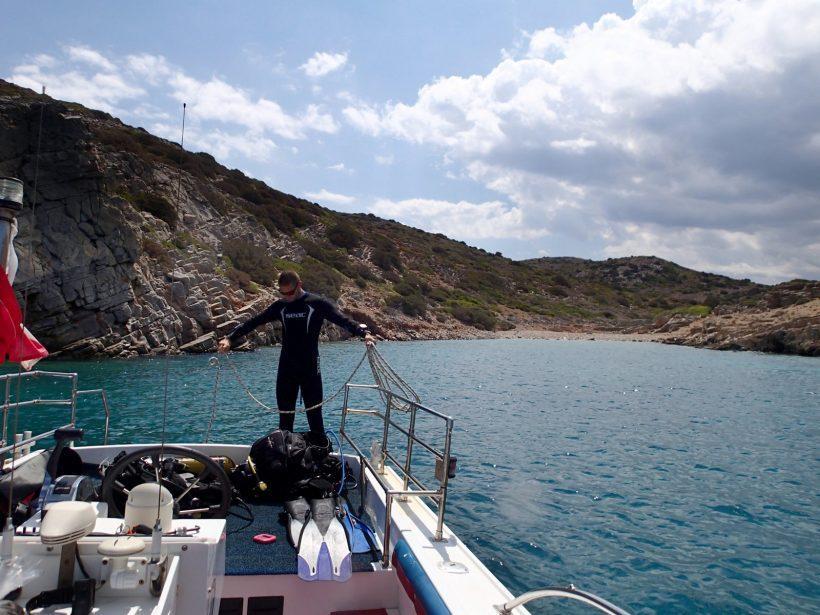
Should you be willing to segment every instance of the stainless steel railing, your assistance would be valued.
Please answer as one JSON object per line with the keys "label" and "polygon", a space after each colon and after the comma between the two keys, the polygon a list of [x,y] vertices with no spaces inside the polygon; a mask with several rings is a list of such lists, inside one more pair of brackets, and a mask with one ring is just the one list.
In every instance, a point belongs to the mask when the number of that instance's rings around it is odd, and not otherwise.
{"label": "stainless steel railing", "polygon": [[[103,443],[108,444],[110,413],[107,397],[104,389],[79,390],[77,385],[78,377],[77,373],[43,371],[37,370],[33,371],[0,375],[0,386],[3,386],[5,393],[2,408],[2,437],[0,441],[0,457],[13,450],[18,450],[22,447],[28,446],[53,435],[57,429],[52,429],[8,445],[8,421],[11,411],[34,406],[67,406],[70,410],[70,421],[62,428],[74,426],[76,422],[77,398],[84,395],[100,395],[105,415],[105,422]],[[27,380],[34,380],[39,378],[51,378],[57,380],[66,380],[70,382],[70,391],[67,396],[53,399],[44,399],[40,398],[12,401],[12,384]]]}
{"label": "stainless steel railing", "polygon": [[[437,504],[437,522],[434,538],[437,542],[443,540],[443,528],[445,516],[448,484],[451,473],[451,448],[453,424],[453,418],[393,392],[375,385],[351,384],[346,384],[340,429],[340,434],[357,453],[360,463],[359,487],[361,491],[361,503],[365,502],[366,482],[364,478],[365,468],[369,469],[386,494],[382,563],[385,568],[390,566],[390,541],[393,502],[396,497],[401,501],[409,497],[426,497]],[[351,415],[363,415],[379,419],[383,422],[379,464],[374,464],[371,460],[351,438],[346,431],[347,418]],[[414,473],[412,467],[414,445],[418,445],[432,455],[435,461],[437,488],[427,488]],[[440,450],[416,435],[416,419],[419,412],[439,419],[444,422],[443,446]],[[378,391],[384,400],[384,410],[351,408],[349,404],[351,390]],[[406,454],[402,462],[389,449],[391,427],[397,430],[406,437]],[[391,488],[384,475],[388,460],[402,479],[402,489]],[[409,413],[409,425],[406,429],[393,419],[393,412]],[[402,410],[394,408],[394,402],[402,402]]]}

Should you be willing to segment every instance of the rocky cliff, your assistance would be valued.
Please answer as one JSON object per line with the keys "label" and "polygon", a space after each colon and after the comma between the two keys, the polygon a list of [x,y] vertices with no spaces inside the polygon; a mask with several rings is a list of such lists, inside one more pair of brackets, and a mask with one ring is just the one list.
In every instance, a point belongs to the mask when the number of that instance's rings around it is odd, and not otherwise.
{"label": "rocky cliff", "polygon": [[[209,351],[216,339],[271,301],[276,272],[288,267],[301,272],[306,287],[336,299],[344,310],[390,339],[480,337],[519,327],[531,329],[625,331],[660,328],[676,318],[693,319],[725,305],[728,311],[748,310],[770,292],[770,288],[742,280],[695,272],[651,256],[597,261],[565,258],[519,262],[374,216],[341,214],[281,192],[218,164],[209,154],[184,152],[178,145],[123,124],[109,115],[45,97],[0,80],[0,175],[18,177],[26,183],[26,207],[19,217],[21,231],[16,243],[22,264],[14,286],[27,307],[27,325],[51,351],[83,355],[129,356],[169,351]],[[277,332],[268,326],[249,339],[248,346],[276,342]],[[817,352],[813,351],[787,345],[779,351]],[[339,336],[338,329],[328,327],[328,336]],[[39,160],[36,155],[38,138],[42,141]]]}

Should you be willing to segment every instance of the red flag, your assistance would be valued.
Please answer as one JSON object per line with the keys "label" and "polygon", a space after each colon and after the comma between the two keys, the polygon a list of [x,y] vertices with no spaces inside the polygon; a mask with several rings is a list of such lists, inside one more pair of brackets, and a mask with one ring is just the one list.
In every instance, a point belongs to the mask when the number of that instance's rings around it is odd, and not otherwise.
{"label": "red flag", "polygon": [[36,362],[48,356],[48,352],[23,325],[21,312],[16,297],[5,273],[0,269],[0,363],[5,361],[20,362],[25,369],[31,369]]}

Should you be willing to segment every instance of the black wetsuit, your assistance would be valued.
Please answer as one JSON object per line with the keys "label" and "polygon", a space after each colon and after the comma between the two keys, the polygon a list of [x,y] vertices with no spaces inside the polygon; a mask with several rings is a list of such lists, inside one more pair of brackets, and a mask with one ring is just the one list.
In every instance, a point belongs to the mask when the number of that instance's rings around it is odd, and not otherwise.
{"label": "black wetsuit", "polygon": [[[278,300],[261,313],[234,329],[227,337],[232,343],[262,324],[278,321],[282,323],[282,344],[276,384],[277,405],[280,410],[291,411],[295,409],[298,393],[300,389],[305,407],[310,407],[321,402],[323,395],[318,346],[318,340],[323,321],[328,320],[355,335],[364,337],[366,328],[346,317],[328,300],[320,296],[305,292],[301,297],[291,302]],[[324,430],[321,407],[306,413],[311,433],[324,434]],[[279,428],[293,431],[295,414],[280,414]]]}

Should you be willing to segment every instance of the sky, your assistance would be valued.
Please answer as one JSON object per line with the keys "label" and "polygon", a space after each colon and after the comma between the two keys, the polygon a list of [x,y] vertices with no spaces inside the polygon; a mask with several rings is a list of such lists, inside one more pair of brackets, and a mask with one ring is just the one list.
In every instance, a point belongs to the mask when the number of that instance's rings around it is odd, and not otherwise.
{"label": "sky", "polygon": [[179,143],[182,103],[187,103],[185,149],[211,152],[217,160],[282,190],[339,211],[373,213],[518,259],[546,256],[572,256],[595,259],[652,254],[692,268],[768,283],[820,276],[820,3],[816,0],[577,0],[569,3],[528,0],[481,0],[362,2],[213,2],[4,2],[0,26],[0,78],[111,113],[126,122]]}

